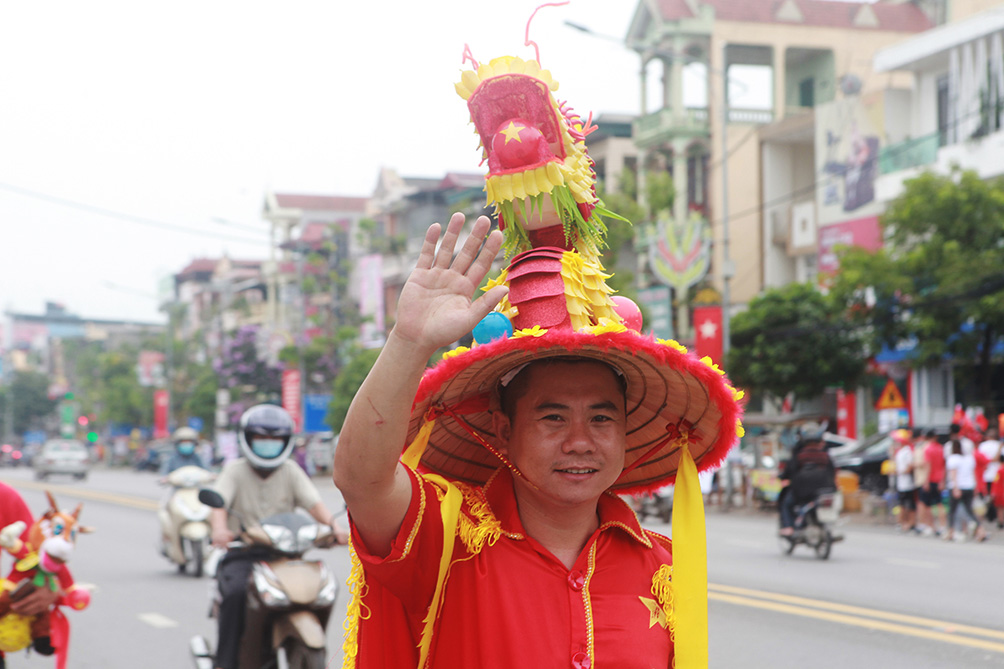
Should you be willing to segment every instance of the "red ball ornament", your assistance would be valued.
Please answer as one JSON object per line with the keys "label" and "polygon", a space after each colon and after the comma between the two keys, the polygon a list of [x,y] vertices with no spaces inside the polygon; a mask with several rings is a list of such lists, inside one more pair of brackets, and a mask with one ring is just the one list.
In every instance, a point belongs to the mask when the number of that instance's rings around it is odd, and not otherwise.
{"label": "red ball ornament", "polygon": [[543,135],[539,130],[522,119],[515,118],[506,121],[501,124],[492,140],[492,151],[497,157],[502,169],[515,169],[536,164],[541,161],[541,144],[543,140]]}
{"label": "red ball ornament", "polygon": [[641,331],[643,320],[642,314],[637,304],[630,299],[622,296],[614,296],[610,298],[614,303],[616,312],[621,318],[625,326],[630,329],[639,332]]}

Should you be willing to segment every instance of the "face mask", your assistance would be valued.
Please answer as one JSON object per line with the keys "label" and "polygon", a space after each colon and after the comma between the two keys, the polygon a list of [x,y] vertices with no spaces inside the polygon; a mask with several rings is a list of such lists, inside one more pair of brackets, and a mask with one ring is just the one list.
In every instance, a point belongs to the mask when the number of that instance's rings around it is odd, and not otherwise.
{"label": "face mask", "polygon": [[194,442],[186,441],[178,443],[177,448],[178,452],[183,455],[191,455],[193,452],[194,454],[195,446]]}
{"label": "face mask", "polygon": [[285,446],[284,440],[280,439],[273,439],[256,437],[252,440],[251,449],[255,454],[262,458],[269,459],[277,457],[283,450]]}

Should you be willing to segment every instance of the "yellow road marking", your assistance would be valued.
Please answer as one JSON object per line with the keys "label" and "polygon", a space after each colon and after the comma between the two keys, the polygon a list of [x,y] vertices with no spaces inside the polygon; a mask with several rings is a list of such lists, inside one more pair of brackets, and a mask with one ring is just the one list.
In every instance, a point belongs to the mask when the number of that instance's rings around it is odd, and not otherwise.
{"label": "yellow road marking", "polygon": [[40,491],[48,490],[55,495],[67,495],[81,498],[114,503],[145,510],[158,510],[159,502],[155,500],[122,494],[91,490],[85,488],[33,481],[20,480],[6,480],[5,483],[15,488],[22,488]]}
{"label": "yellow road marking", "polygon": [[964,634],[995,639],[1004,639],[1004,631],[957,624],[944,621],[810,599],[737,587],[714,584],[709,584],[709,599],[845,624],[860,627],[918,637],[1004,653],[1004,643],[960,636]]}

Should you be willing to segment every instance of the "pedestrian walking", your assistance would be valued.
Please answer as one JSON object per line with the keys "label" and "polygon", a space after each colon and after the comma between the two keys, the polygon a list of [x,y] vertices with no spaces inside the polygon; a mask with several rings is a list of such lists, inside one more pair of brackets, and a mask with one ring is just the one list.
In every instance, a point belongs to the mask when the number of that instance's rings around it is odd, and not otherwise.
{"label": "pedestrian walking", "polygon": [[946,540],[952,540],[955,536],[954,532],[957,520],[956,513],[960,506],[967,514],[971,522],[975,523],[974,538],[978,541],[983,541],[987,538],[981,520],[973,510],[973,501],[976,489],[976,464],[975,457],[972,452],[965,454],[963,446],[960,439],[956,438],[950,441],[951,454],[946,462],[946,467],[948,486],[951,495]]}
{"label": "pedestrian walking", "polygon": [[912,442],[912,436],[909,430],[899,429],[893,432],[892,436],[896,445],[894,460],[896,488],[900,510],[899,518],[900,528],[903,532],[916,531],[916,489],[913,472],[914,466],[914,454]]}

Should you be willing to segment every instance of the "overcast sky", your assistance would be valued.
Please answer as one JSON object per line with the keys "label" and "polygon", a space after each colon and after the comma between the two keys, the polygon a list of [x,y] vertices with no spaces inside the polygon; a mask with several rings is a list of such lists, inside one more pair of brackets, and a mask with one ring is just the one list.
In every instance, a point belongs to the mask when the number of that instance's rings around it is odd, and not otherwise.
{"label": "overcast sky", "polygon": [[[156,295],[163,280],[199,256],[266,257],[266,224],[259,218],[265,191],[358,196],[370,195],[382,165],[408,176],[438,177],[449,171],[480,172],[477,142],[463,101],[454,92],[465,42],[480,62],[503,54],[533,58],[533,48],[523,46],[525,26],[540,0],[496,2],[477,0],[286,0],[278,2],[92,0],[88,2],[6,2],[0,18],[0,309],[39,314],[50,299],[85,317],[163,321]],[[530,38],[539,44],[541,61],[561,84],[557,95],[585,118],[590,113],[639,113],[638,57],[614,41],[576,31],[563,22],[583,24],[598,33],[623,39],[637,3],[631,0],[574,0],[565,6],[541,8],[530,27]]]}

